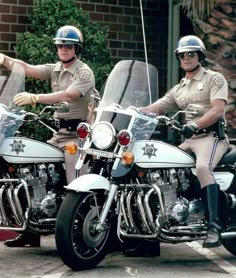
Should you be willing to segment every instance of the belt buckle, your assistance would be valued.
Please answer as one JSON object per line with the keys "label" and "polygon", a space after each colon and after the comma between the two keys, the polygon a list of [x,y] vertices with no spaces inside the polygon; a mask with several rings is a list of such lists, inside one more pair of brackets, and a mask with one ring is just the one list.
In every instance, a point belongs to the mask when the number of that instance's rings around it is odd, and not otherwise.
{"label": "belt buckle", "polygon": [[58,128],[60,128],[60,120],[58,119],[54,119],[55,126]]}

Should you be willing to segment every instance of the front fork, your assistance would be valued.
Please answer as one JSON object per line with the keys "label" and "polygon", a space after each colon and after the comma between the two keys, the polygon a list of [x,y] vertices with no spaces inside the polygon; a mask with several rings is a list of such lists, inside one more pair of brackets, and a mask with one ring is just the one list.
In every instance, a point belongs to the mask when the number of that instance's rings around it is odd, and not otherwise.
{"label": "front fork", "polygon": [[101,212],[99,216],[99,211],[98,214],[98,222],[96,226],[96,230],[99,231],[103,230],[104,225],[113,201],[115,197],[115,195],[117,191],[118,186],[115,184],[111,184],[110,190],[108,196]]}

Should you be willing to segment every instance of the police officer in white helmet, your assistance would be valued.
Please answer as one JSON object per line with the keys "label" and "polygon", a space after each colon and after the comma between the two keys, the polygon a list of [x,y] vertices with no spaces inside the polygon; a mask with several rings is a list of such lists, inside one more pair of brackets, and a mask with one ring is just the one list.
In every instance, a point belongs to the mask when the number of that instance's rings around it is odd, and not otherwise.
{"label": "police officer in white helmet", "polygon": [[[57,50],[57,54],[60,61],[54,64],[32,65],[18,59],[14,59],[10,57],[0,53],[0,63],[10,70],[12,69],[14,64],[20,64],[24,68],[26,76],[41,80],[46,80],[51,81],[52,93],[43,92],[39,94],[35,94],[26,92],[18,93],[13,100],[14,104],[18,106],[30,105],[34,106],[38,103],[45,104],[52,104],[65,101],[70,103],[70,108],[68,112],[62,113],[55,113],[55,121],[60,130],[48,142],[64,150],[66,142],[79,140],[76,133],[76,128],[81,121],[86,121],[88,114],[88,107],[91,102],[91,96],[95,87],[95,79],[94,74],[90,67],[81,61],[80,59],[83,48],[83,36],[81,31],[73,26],[67,25],[58,29],[53,40]],[[36,246],[40,246],[40,235],[26,232],[14,239],[6,241],[5,244],[9,247]],[[75,178],[76,172],[73,166],[75,163],[75,156],[70,156],[65,154],[66,173],[67,177],[67,184]]]}
{"label": "police officer in white helmet", "polygon": [[186,123],[182,129],[182,133],[186,139],[179,147],[186,151],[194,153],[196,157],[196,173],[201,186],[203,199],[206,207],[206,216],[208,220],[208,230],[206,238],[203,243],[203,247],[209,248],[221,245],[221,223],[219,215],[219,187],[213,175],[213,170],[221,159],[223,155],[227,152],[229,144],[223,125],[225,109],[228,97],[228,85],[223,75],[214,71],[205,69],[201,64],[206,56],[206,50],[204,44],[201,39],[196,36],[188,35],[179,40],[177,49],[175,51],[176,56],[180,63],[180,66],[185,73],[185,77],[175,86],[167,92],[164,96],[154,103],[146,107],[139,108],[144,112],[151,113],[164,114],[179,109],[184,110],[190,104],[197,104],[203,106],[204,113],[200,116],[192,117],[186,117]]}

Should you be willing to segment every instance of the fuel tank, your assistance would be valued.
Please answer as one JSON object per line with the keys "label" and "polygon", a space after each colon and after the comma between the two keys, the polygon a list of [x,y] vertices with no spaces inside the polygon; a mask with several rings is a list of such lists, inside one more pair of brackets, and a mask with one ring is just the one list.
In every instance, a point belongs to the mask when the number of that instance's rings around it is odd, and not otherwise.
{"label": "fuel tank", "polygon": [[49,144],[35,140],[23,137],[9,137],[4,139],[0,147],[0,154],[7,162],[14,163],[20,163],[53,162],[64,162],[64,152],[59,149]]}
{"label": "fuel tank", "polygon": [[179,148],[177,147],[161,141],[148,140],[139,140],[141,141],[136,141],[133,145],[131,149],[134,155],[134,162],[139,166],[143,168],[156,168],[177,167],[195,167],[195,161],[193,157]]}

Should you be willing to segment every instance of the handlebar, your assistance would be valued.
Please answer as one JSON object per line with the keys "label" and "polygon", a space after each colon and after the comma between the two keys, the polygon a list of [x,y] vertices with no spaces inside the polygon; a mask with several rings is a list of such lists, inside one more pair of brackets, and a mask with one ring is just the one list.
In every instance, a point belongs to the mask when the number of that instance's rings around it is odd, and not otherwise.
{"label": "handlebar", "polygon": [[180,110],[177,112],[171,117],[170,117],[163,115],[159,115],[152,113],[146,113],[142,111],[137,109],[138,112],[143,115],[147,116],[151,118],[156,118],[156,120],[164,122],[167,126],[169,126],[173,129],[180,131],[181,131],[183,127],[180,123],[180,122],[175,119],[179,114],[189,114],[196,115],[200,114],[196,111],[186,110]]}
{"label": "handlebar", "polygon": [[55,105],[49,105],[44,107],[38,114],[24,110],[16,111],[13,110],[11,113],[13,116],[12,118],[15,119],[12,121],[16,122],[18,119],[19,117],[21,120],[21,124],[24,124],[28,122],[37,122],[44,126],[52,132],[55,133],[60,129],[57,127],[52,123],[50,123],[50,121],[53,122],[52,120],[47,121],[45,115],[43,118],[43,113],[47,110],[52,111],[59,110],[64,108],[63,104],[61,105],[59,104]]}
{"label": "handlebar", "polygon": [[156,118],[157,120],[165,122],[166,125],[169,126],[173,129],[180,131],[182,130],[182,125],[176,120],[172,117],[168,118],[170,117],[164,116],[157,116]]}
{"label": "handlebar", "polygon": [[[56,109],[51,106],[47,106],[38,114],[37,114],[30,112],[26,112],[24,115],[24,123],[29,122],[37,122],[44,126],[52,132],[55,133],[60,129],[54,125],[49,123],[45,118],[43,119],[42,120],[43,111],[44,113],[46,109],[52,109],[50,108]],[[33,118],[30,118],[31,117]]]}

